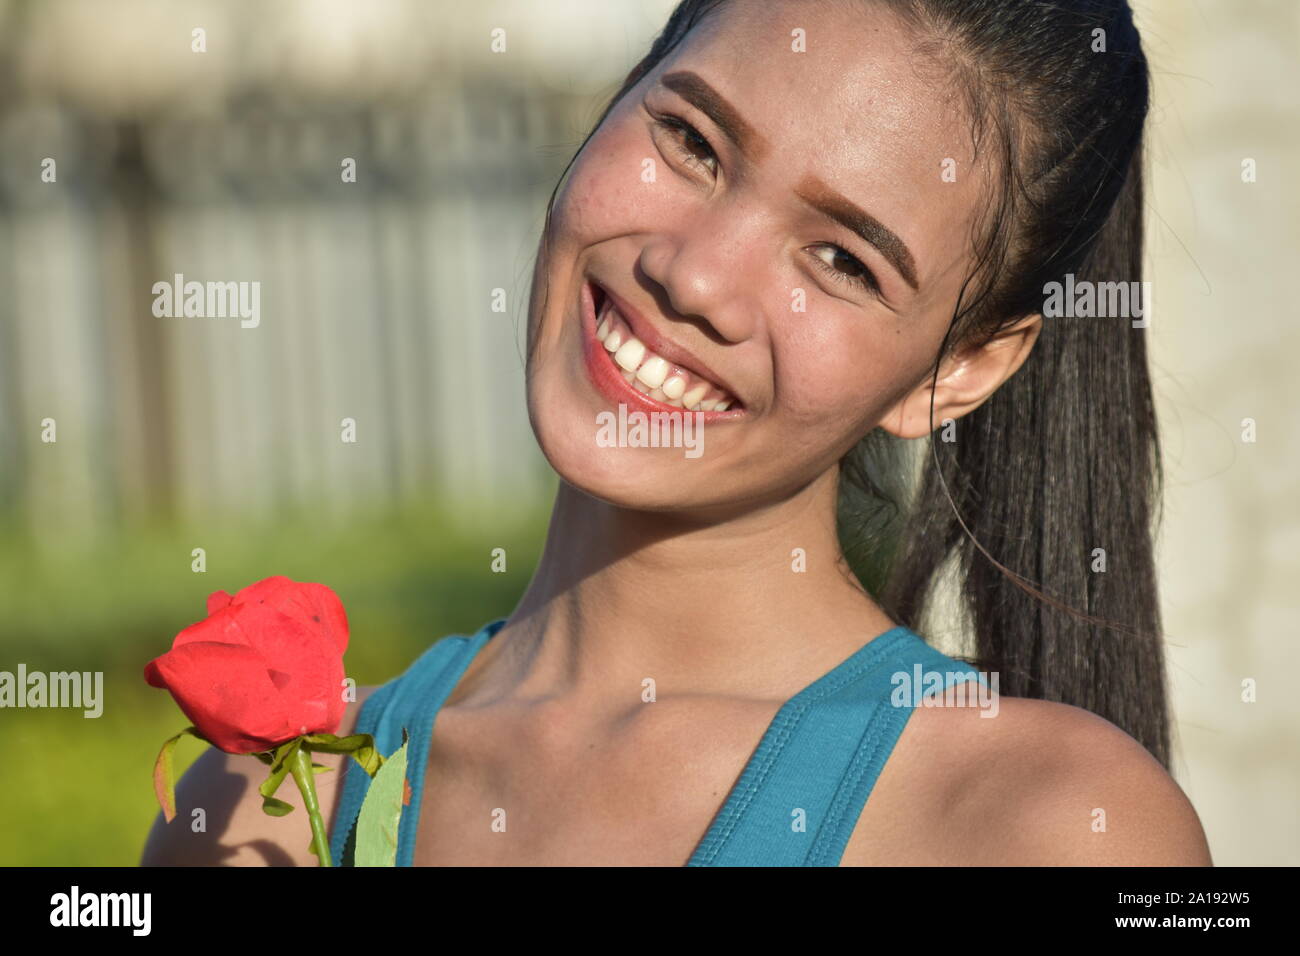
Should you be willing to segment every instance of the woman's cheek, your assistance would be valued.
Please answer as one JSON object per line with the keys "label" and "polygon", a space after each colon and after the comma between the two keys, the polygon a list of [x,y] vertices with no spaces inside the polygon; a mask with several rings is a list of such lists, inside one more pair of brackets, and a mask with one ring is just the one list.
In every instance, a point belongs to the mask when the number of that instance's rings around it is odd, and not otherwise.
{"label": "woman's cheek", "polygon": [[575,165],[558,206],[563,219],[566,238],[582,246],[630,232],[642,206],[649,197],[642,191],[650,185],[642,183],[640,176],[643,160],[648,158],[649,143],[640,143],[631,135],[609,130],[598,134],[589,142]]}
{"label": "woman's cheek", "polygon": [[829,422],[844,424],[857,418],[865,402],[871,375],[861,357],[870,354],[868,345],[847,322],[838,321],[828,307],[819,315],[811,310],[803,316],[805,323],[782,340],[773,341],[774,366],[782,372],[776,387],[783,410],[799,422],[822,426]]}

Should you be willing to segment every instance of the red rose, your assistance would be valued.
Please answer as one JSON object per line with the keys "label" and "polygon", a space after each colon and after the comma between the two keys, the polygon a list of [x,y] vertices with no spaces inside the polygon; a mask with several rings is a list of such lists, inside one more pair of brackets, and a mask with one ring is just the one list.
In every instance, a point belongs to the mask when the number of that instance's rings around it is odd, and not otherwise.
{"label": "red rose", "polygon": [[147,664],[143,674],[150,685],[168,690],[202,737],[223,751],[239,754],[264,752],[305,733],[335,733],[344,714],[342,658],[348,643],[348,625],[342,603],[333,591],[322,584],[297,582],[283,576],[271,576],[241,590],[233,597],[221,590],[207,597],[208,618],[180,631],[170,651]]}

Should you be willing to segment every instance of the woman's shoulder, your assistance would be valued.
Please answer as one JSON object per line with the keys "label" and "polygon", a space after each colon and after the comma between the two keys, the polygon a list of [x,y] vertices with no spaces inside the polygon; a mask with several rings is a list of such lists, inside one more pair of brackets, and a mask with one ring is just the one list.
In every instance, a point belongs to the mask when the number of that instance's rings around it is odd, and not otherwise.
{"label": "woman's shoulder", "polygon": [[[297,791],[290,780],[284,784],[293,792],[281,795],[296,807],[287,817],[272,817],[263,811],[259,787],[266,778],[266,766],[251,756],[230,754],[211,746],[184,772],[176,787],[177,814],[169,824],[158,813],[139,862],[141,866],[318,866],[316,858],[309,848],[310,833]],[[316,753],[312,760],[331,769],[315,776],[316,794],[330,833],[345,770],[346,755]],[[348,703],[337,734],[345,736],[354,730],[361,707],[378,686],[357,687],[356,699]]]}
{"label": "woman's shoulder", "polygon": [[[1082,708],[1041,700],[997,696],[993,707],[964,706],[959,685],[947,691],[945,705],[916,708],[878,782],[885,803],[901,813],[911,812],[903,800],[892,801],[888,793],[928,795],[915,811],[955,855],[951,862],[993,865],[1211,865],[1207,842],[1197,814],[1180,786],[1138,741],[1110,722]],[[850,850],[865,847],[865,839],[851,840],[845,862],[852,866]],[[862,815],[860,829],[873,826],[868,814]]]}

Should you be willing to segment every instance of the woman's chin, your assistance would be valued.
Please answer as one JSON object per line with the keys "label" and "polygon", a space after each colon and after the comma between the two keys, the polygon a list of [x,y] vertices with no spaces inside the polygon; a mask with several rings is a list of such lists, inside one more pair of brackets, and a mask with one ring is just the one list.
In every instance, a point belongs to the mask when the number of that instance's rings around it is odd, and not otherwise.
{"label": "woman's chin", "polygon": [[594,498],[622,508],[655,511],[689,511],[723,505],[729,490],[719,479],[717,456],[704,455],[704,436],[691,429],[658,431],[656,446],[652,446],[650,432],[640,433],[619,418],[618,412],[604,409],[565,389],[545,389],[535,382],[528,401],[529,418],[539,447],[554,471],[568,484]]}
{"label": "woman's chin", "polygon": [[680,449],[662,448],[606,448],[572,442],[572,438],[549,443],[539,436],[539,444],[550,465],[566,483],[590,496],[620,508],[656,511],[689,510],[699,505],[699,485],[706,484],[700,463],[682,458]]}

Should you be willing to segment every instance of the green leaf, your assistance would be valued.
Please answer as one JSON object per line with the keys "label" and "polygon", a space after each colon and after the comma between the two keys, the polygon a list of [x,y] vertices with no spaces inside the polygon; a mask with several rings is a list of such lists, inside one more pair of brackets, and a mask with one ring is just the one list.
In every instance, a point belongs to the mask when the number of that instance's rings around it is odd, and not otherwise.
{"label": "green leaf", "polygon": [[[293,755],[302,747],[303,737],[282,743],[265,761],[271,766],[271,773],[259,788],[259,793],[268,800],[273,797],[284,780],[291,772]],[[264,808],[268,813],[272,812],[264,801]],[[280,810],[276,815],[283,815],[289,810]],[[291,808],[288,804],[282,804]]]}
{"label": "green leaf", "polygon": [[314,773],[321,773],[330,771],[334,768],[312,762],[312,769]]}
{"label": "green leaf", "polygon": [[269,815],[279,817],[284,816],[291,812],[294,808],[291,804],[277,798],[265,795],[262,810]]}
{"label": "green leaf", "polygon": [[164,742],[156,760],[153,775],[155,792],[159,801],[166,822],[170,823],[176,814],[174,791],[173,751],[176,743],[182,736],[190,735],[203,740],[194,726],[190,726]]}
{"label": "green leaf", "polygon": [[387,759],[381,756],[377,749],[372,745],[352,752],[351,756],[372,779]]}
{"label": "green leaf", "polygon": [[363,745],[373,745],[373,737],[369,734],[357,734],[341,737],[331,734],[309,734],[302,738],[308,749],[321,752],[342,753],[349,752]]}
{"label": "green leaf", "polygon": [[376,750],[372,734],[356,734],[341,738],[331,734],[311,734],[301,738],[304,747],[309,751],[342,754],[350,754],[372,779],[385,760]]}
{"label": "green leaf", "polygon": [[273,762],[273,770],[264,782],[259,786],[259,792],[263,797],[268,799],[272,798],[284,780],[290,774],[291,764],[287,761],[282,761],[277,768]]}
{"label": "green leaf", "polygon": [[405,793],[408,733],[403,727],[403,742],[400,748],[386,759],[371,780],[357,820],[354,860],[354,866],[395,866],[399,826]]}
{"label": "green leaf", "polygon": [[271,764],[272,772],[277,772],[289,766],[290,761],[294,755],[303,744],[304,738],[298,737],[284,743],[274,751],[274,758]]}

